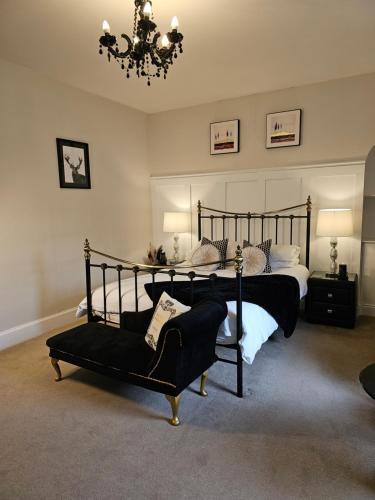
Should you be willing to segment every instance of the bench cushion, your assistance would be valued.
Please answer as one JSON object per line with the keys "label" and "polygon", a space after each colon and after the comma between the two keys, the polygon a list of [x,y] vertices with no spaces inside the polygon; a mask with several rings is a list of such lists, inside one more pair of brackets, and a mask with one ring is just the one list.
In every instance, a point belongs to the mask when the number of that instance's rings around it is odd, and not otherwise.
{"label": "bench cushion", "polygon": [[79,326],[54,336],[47,340],[47,345],[50,349],[61,352],[73,357],[80,358],[109,367],[115,368],[126,372],[131,371],[139,373],[145,373],[155,353],[153,349],[147,345],[144,338],[144,334],[136,333],[128,330],[117,328],[107,325],[91,322]]}

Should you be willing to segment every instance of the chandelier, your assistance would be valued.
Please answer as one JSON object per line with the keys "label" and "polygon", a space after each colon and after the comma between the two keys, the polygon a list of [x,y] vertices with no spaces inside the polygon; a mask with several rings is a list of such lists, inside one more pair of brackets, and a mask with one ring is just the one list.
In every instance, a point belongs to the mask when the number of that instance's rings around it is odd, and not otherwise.
{"label": "chandelier", "polygon": [[161,36],[160,32],[156,32],[157,26],[153,20],[152,2],[143,0],[135,0],[134,25],[132,39],[126,34],[121,35],[127,44],[126,50],[120,51],[116,37],[110,33],[110,27],[107,21],[103,21],[102,28],[105,34],[99,38],[99,53],[103,55],[103,47],[107,48],[107,56],[109,63],[112,57],[120,65],[122,70],[126,71],[126,77],[130,79],[130,74],[133,69],[138,77],[147,77],[147,86],[151,86],[151,78],[163,76],[166,80],[168,70],[178,56],[178,52],[183,53],[182,44],[183,36],[178,30],[179,23],[176,15],[171,22],[171,31]]}

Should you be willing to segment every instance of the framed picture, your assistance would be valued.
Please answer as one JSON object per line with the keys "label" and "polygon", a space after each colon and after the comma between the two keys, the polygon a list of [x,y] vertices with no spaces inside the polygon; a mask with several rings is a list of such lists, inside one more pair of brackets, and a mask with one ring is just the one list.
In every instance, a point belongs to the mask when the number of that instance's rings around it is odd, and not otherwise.
{"label": "framed picture", "polygon": [[293,146],[299,146],[301,138],[301,118],[302,110],[300,109],[288,111],[268,114],[266,118],[266,148],[275,148]]}
{"label": "framed picture", "polygon": [[58,165],[59,170],[60,188],[91,189],[89,159],[88,144],[64,139],[56,138],[57,147]]}
{"label": "framed picture", "polygon": [[210,145],[211,155],[223,154],[230,153],[239,153],[239,119],[227,121],[212,123],[210,125],[210,137],[211,135]]}

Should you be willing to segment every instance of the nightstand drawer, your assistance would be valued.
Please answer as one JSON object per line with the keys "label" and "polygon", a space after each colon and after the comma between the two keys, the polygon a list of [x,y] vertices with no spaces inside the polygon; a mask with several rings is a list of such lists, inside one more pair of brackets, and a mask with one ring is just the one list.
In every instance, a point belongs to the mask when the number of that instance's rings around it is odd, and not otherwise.
{"label": "nightstand drawer", "polygon": [[311,305],[311,314],[318,318],[324,318],[329,319],[342,320],[347,319],[354,315],[352,309],[342,305],[333,304],[318,302],[313,302]]}
{"label": "nightstand drawer", "polygon": [[349,289],[340,289],[325,287],[312,287],[311,292],[312,300],[318,302],[326,302],[338,304],[347,305],[351,303],[351,295]]}

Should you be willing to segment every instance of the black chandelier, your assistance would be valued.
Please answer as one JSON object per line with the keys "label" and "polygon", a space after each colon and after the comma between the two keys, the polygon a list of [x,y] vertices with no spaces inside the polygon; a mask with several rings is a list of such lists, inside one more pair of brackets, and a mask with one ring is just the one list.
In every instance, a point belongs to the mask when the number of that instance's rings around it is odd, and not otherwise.
{"label": "black chandelier", "polygon": [[121,53],[115,36],[110,34],[110,27],[107,21],[103,21],[103,27],[104,35],[100,37],[99,42],[100,42],[99,53],[103,55],[103,47],[107,47],[107,55],[109,63],[112,56],[121,65],[121,69],[125,71],[128,79],[133,69],[138,77],[147,77],[147,86],[151,86],[151,78],[155,77],[160,78],[162,73],[165,80],[169,69],[173,62],[178,56],[178,52],[183,53],[182,44],[183,36],[178,30],[178,20],[176,16],[171,21],[171,31],[162,36],[160,46],[159,44],[160,32],[156,32],[157,25],[153,22],[152,2],[144,0],[135,0],[134,26],[132,39],[126,34],[120,35],[127,43],[127,49]]}

